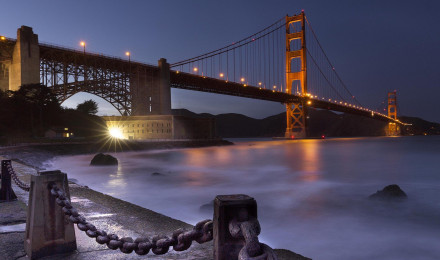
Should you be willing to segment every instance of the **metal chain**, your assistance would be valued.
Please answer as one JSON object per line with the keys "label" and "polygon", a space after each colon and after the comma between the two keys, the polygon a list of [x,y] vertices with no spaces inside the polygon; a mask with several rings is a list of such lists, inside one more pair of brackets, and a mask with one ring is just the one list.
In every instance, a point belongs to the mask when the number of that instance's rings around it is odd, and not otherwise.
{"label": "metal chain", "polygon": [[9,162],[6,167],[7,167],[7,169],[12,178],[18,187],[25,191],[29,192],[30,190],[30,186],[24,183],[20,180],[15,172],[12,167],[11,163]]}
{"label": "metal chain", "polygon": [[248,217],[248,212],[244,209],[240,214],[241,219],[247,219],[244,221],[240,221],[236,218],[232,219],[229,224],[229,231],[232,237],[245,240],[245,245],[240,251],[238,257],[239,260],[278,260],[274,250],[265,244],[259,242],[258,237],[261,231],[261,228],[258,220],[254,217]]}
{"label": "metal chain", "polygon": [[68,216],[69,221],[76,224],[78,228],[86,233],[90,238],[95,238],[97,243],[102,244],[106,244],[108,248],[113,250],[120,249],[121,252],[128,254],[134,252],[139,255],[145,255],[151,250],[154,254],[159,255],[165,254],[169,251],[169,247],[172,246],[175,251],[183,251],[189,248],[194,240],[200,244],[213,240],[213,220],[205,220],[196,224],[193,230],[186,231],[182,229],[175,230],[170,237],[166,236],[155,236],[150,239],[145,237],[137,238],[134,240],[130,237],[119,238],[116,234],[109,234],[102,230],[98,230],[94,225],[89,223],[71,204],[69,200],[66,196],[63,190],[59,189],[55,183],[51,183],[49,186],[50,192],[56,198],[56,202],[60,207],[61,205],[63,213]]}

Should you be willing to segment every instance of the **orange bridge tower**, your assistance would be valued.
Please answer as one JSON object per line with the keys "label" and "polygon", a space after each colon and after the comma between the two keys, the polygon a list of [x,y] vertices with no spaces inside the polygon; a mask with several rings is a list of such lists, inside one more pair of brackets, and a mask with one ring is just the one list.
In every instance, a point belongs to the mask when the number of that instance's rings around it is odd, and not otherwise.
{"label": "orange bridge tower", "polygon": [[[301,96],[305,96],[307,93],[307,79],[306,56],[305,22],[305,15],[303,11],[301,14],[292,16],[286,16],[286,90],[288,94],[293,94]],[[286,127],[285,138],[303,138],[307,136],[306,127],[307,108],[305,102],[300,102],[296,103],[286,103],[287,129]],[[301,65],[299,66],[292,66],[292,62],[295,65]]]}
{"label": "orange bridge tower", "polygon": [[[396,91],[392,92],[388,92],[388,116],[392,118],[393,119],[397,119],[397,96]],[[395,136],[400,135],[400,126],[394,122],[389,122],[387,128],[386,132],[387,136]]]}

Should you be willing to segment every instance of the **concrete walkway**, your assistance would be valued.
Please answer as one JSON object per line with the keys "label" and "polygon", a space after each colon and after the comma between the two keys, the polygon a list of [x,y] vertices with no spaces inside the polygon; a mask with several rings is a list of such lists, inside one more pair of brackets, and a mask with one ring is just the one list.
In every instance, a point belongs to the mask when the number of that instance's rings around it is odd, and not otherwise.
{"label": "concrete walkway", "polygon": [[[171,235],[173,231],[179,228],[192,229],[193,226],[183,222],[121,200],[112,197],[73,183],[69,183],[72,203],[85,218],[99,229],[116,234],[120,237],[130,236],[134,239],[141,236],[151,237],[157,234]],[[134,253],[130,254],[124,254],[117,250],[108,249],[105,245],[100,245],[75,226],[75,232],[77,241],[78,251],[65,255],[59,255],[43,258],[47,259],[92,259],[96,260],[107,259],[212,259],[213,251],[212,241],[201,245],[195,242],[188,251],[178,252],[171,249],[167,254],[160,256],[150,253],[144,256],[139,256]],[[28,193],[23,191],[13,184],[13,188],[19,199],[17,201],[0,203],[0,259],[18,259],[23,260],[28,259],[24,251],[24,238]],[[37,173],[33,168],[14,162],[13,163],[14,170],[22,181],[26,183],[30,183],[30,175]],[[299,260],[308,259],[287,250],[275,250],[281,259]]]}

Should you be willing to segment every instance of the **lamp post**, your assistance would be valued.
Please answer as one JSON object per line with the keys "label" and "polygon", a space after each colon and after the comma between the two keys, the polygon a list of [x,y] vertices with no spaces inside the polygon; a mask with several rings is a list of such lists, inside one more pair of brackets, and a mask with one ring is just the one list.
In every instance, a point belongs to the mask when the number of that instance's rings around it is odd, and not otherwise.
{"label": "lamp post", "polygon": [[124,54],[129,57],[128,58],[129,63],[130,63],[130,59],[131,53],[128,51]]}
{"label": "lamp post", "polygon": [[85,55],[85,49],[86,43],[83,41],[81,41],[80,44],[83,48],[83,52]]}

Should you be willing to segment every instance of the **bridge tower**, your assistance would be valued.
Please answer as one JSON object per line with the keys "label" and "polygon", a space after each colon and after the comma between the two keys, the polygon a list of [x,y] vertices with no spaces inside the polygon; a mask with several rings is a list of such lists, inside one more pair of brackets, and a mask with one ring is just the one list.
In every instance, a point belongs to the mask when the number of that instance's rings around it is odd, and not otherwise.
{"label": "bridge tower", "polygon": [[[388,116],[394,119],[397,119],[397,96],[396,91],[392,92],[388,92]],[[389,122],[387,127],[386,134],[389,136],[395,136],[400,135],[400,126],[394,122]]]}
{"label": "bridge tower", "polygon": [[33,33],[32,27],[22,26],[17,31],[17,39],[13,50],[12,57],[9,66],[9,90],[18,90],[20,86],[28,84],[36,84],[40,83],[40,53],[38,39],[38,35]]}
{"label": "bridge tower", "polygon": [[[307,95],[307,77],[306,54],[305,23],[305,15],[303,11],[301,14],[292,16],[286,16],[286,90],[288,94]],[[286,117],[287,126],[285,134],[285,138],[303,138],[307,136],[306,127],[307,108],[304,102],[290,103],[286,103]],[[300,63],[300,70],[296,71],[292,70],[292,62],[295,58],[296,63]],[[294,48],[297,46],[301,46],[298,48]]]}

